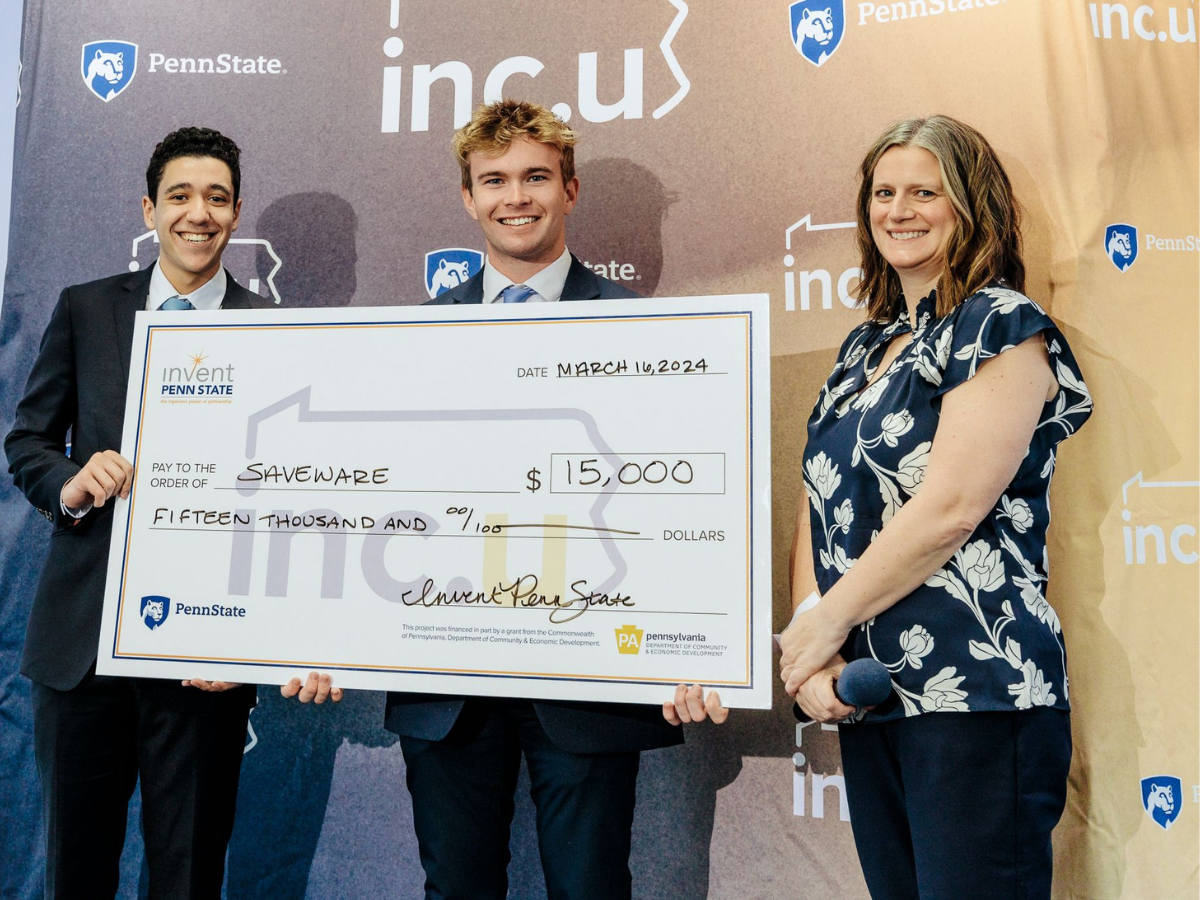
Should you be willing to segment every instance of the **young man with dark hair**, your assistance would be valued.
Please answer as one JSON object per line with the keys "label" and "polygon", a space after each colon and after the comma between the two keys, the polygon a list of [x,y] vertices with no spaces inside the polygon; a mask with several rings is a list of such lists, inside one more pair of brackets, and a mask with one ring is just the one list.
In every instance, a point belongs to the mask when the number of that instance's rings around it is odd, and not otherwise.
{"label": "young man with dark hair", "polygon": [[[391,693],[387,700],[386,728],[400,735],[422,863],[426,873],[426,897],[448,900],[502,900],[508,893],[509,834],[520,760],[524,754],[530,777],[548,896],[553,900],[620,900],[631,896],[630,845],[640,751],[681,743],[681,729],[668,723],[658,706]],[[481,225],[488,255],[482,272],[432,301],[436,304],[569,301],[636,296],[585,267],[565,247],[565,222],[578,197],[579,182],[574,172],[574,133],[548,110],[534,104],[504,101],[480,107],[471,122],[456,134],[454,146],[462,171],[462,197],[468,213]]]}
{"label": "young man with dark hair", "polygon": [[33,682],[35,756],[42,785],[47,898],[104,898],[116,894],[129,797],[140,778],[143,828],[151,898],[219,898],[250,708],[255,704],[255,687],[194,679],[186,682],[104,676],[95,673],[114,499],[128,497],[134,467],[119,453],[135,313],[140,309],[178,318],[191,309],[247,309],[272,305],[236,284],[221,266],[222,253],[238,226],[241,209],[239,151],[234,141],[209,128],[184,128],[167,135],[152,154],[142,206],[145,225],[158,233],[159,257],[153,268],[65,288],[53,312],[5,445],[13,482],[55,526],[31,612],[21,669]]}

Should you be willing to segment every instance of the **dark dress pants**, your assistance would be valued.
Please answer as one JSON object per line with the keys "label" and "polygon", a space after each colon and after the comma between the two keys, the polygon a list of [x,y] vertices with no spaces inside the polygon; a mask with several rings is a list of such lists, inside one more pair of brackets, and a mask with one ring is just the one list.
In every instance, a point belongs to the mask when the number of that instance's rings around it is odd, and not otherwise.
{"label": "dark dress pants", "polygon": [[1064,810],[1071,751],[1070,718],[1067,711],[1039,708],[1025,711],[931,713],[883,723],[841,726],[840,742],[852,828],[866,882],[874,900],[1049,900],[1052,871],[1051,832]]}
{"label": "dark dress pants", "polygon": [[[401,736],[400,740],[407,768],[406,780],[413,800],[414,824],[426,877],[426,900],[503,900],[508,894],[509,839],[521,753],[525,755],[536,813],[540,854],[549,900],[622,900],[631,896],[631,877],[628,864],[640,753],[634,752],[610,754],[572,754],[550,742],[529,701],[475,698],[468,701],[448,737],[436,742]],[[517,885],[512,897],[526,896]]]}
{"label": "dark dress pants", "polygon": [[238,780],[250,706],[245,687],[218,696],[166,683],[90,674],[80,686],[67,692],[33,684],[35,755],[42,787],[47,898],[108,898],[116,894],[130,798],[140,775],[143,830],[151,900],[185,900],[189,898],[220,898],[226,848],[233,826]]}

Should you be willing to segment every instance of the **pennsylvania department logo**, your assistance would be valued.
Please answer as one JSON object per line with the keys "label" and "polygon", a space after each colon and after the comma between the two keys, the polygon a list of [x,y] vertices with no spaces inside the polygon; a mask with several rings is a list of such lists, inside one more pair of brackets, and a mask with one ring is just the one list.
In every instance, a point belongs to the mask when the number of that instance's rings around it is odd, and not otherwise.
{"label": "pennsylvania department logo", "polygon": [[1133,265],[1138,255],[1138,236],[1136,227],[1128,224],[1118,223],[1107,226],[1105,234],[1105,247],[1107,255],[1116,267],[1123,272]]}
{"label": "pennsylvania department logo", "polygon": [[425,285],[430,299],[435,298],[446,291],[463,283],[482,269],[484,258],[480,251],[462,248],[445,248],[425,253]]}
{"label": "pennsylvania department logo", "polygon": [[1142,798],[1143,806],[1150,818],[1164,830],[1168,830],[1181,813],[1182,786],[1179,778],[1168,775],[1159,775],[1141,779]]}
{"label": "pennsylvania department logo", "polygon": [[106,40],[83,44],[81,69],[83,80],[94,95],[106,103],[124,91],[132,81],[136,72],[138,45],[133,43],[113,40]]}
{"label": "pennsylvania department logo", "polygon": [[644,631],[636,626],[627,624],[619,628],[614,629],[616,638],[618,652],[622,654],[636,654],[640,652]]}
{"label": "pennsylvania department logo", "polygon": [[791,38],[796,48],[804,58],[819,68],[834,53],[842,41],[845,27],[844,0],[801,0],[791,4],[789,10],[790,16]]}
{"label": "pennsylvania department logo", "polygon": [[151,630],[155,630],[165,623],[170,611],[170,598],[164,596],[150,595],[141,598],[141,614],[144,624]]}

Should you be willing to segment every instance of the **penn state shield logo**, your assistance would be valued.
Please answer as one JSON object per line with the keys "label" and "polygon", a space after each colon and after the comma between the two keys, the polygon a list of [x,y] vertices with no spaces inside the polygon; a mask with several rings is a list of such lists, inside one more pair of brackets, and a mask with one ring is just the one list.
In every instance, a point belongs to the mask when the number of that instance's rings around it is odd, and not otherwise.
{"label": "penn state shield logo", "polygon": [[140,607],[142,619],[147,628],[155,630],[163,625],[167,619],[170,611],[170,599],[164,596],[151,595],[142,597]]}
{"label": "penn state shield logo", "polygon": [[94,95],[105,102],[109,102],[125,90],[133,80],[136,70],[138,45],[130,42],[111,40],[89,42],[83,45],[81,71],[84,82]]}
{"label": "penn state shield logo", "polygon": [[790,31],[792,42],[801,55],[817,67],[822,66],[837,49],[842,40],[845,29],[844,0],[801,0],[789,6]]}
{"label": "penn state shield logo", "polygon": [[1164,830],[1169,829],[1181,812],[1183,798],[1181,781],[1178,777],[1167,775],[1158,775],[1141,779],[1142,802],[1147,815]]}
{"label": "penn state shield logo", "polygon": [[1106,252],[1112,262],[1122,273],[1134,264],[1138,254],[1138,236],[1136,227],[1128,224],[1119,223],[1109,225],[1106,230],[1104,242]]}
{"label": "penn state shield logo", "polygon": [[425,284],[429,298],[433,299],[448,290],[464,282],[481,270],[483,266],[484,256],[482,252],[463,248],[444,248],[425,253]]}

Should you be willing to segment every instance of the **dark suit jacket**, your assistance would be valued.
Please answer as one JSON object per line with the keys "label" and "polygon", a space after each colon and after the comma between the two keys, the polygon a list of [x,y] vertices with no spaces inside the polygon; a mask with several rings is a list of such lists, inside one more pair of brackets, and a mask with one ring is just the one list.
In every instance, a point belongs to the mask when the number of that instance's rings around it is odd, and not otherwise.
{"label": "dark suit jacket", "polygon": [[[60,489],[96,451],[120,449],[135,313],[145,308],[152,269],[68,287],[61,295],[46,330],[4,449],[15,484],[54,525],[49,550],[36,592],[26,636],[21,672],[35,682],[59,690],[70,690],[82,682],[96,661],[113,511],[111,501],[76,521],[62,514]],[[223,309],[267,308],[273,304],[243,289],[229,277]],[[189,690],[181,704],[211,706],[218,697],[239,694],[224,702],[253,702],[253,685],[222,695]],[[72,456],[64,455],[69,432]]]}
{"label": "dark suit jacket", "polygon": [[[535,700],[533,706],[546,733],[555,744],[568,752],[585,753],[621,752],[651,749],[683,742],[682,728],[665,723],[660,707],[651,705]],[[460,696],[407,693],[388,693],[385,721],[388,730],[401,735],[434,741],[444,739],[457,720],[467,698]],[[561,301],[632,298],[637,294],[613,282],[597,275],[573,256]],[[482,271],[474,277],[434,299],[426,305],[482,303]]]}

